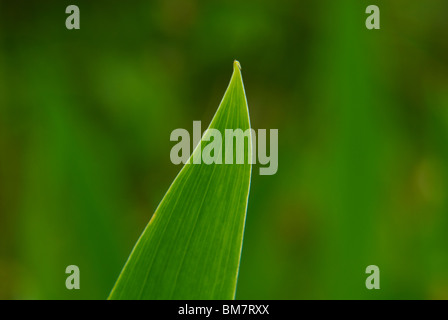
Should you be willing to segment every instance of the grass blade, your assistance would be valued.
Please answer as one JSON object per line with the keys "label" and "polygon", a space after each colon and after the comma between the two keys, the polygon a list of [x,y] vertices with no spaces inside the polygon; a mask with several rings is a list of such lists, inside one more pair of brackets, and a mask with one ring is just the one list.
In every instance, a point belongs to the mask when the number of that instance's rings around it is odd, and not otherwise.
{"label": "grass blade", "polygon": [[[235,295],[251,176],[250,152],[251,138],[249,134],[248,144],[249,148],[245,148],[245,164],[198,164],[186,163],[170,187],[134,248],[108,299],[233,299]],[[251,128],[244,88],[239,63],[235,61],[233,74],[229,85],[218,109],[209,127],[220,131],[223,137],[221,144],[225,145],[224,129],[240,129],[244,131]],[[203,149],[208,143],[208,129],[202,139],[200,145],[194,151],[192,157]]]}

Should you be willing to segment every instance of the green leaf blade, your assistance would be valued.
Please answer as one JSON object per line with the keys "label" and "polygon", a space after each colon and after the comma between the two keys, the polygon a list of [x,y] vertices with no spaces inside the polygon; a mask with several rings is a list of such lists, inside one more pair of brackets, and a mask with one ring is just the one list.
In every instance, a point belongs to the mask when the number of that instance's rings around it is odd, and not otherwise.
{"label": "green leaf blade", "polygon": [[[233,299],[235,294],[243,237],[251,175],[251,154],[246,150],[251,150],[251,136],[248,137],[248,146],[245,150],[244,164],[224,164],[225,156],[222,164],[193,164],[192,158],[209,143],[209,129],[202,138],[200,145],[194,151],[189,163],[184,166],[170,187],[134,248],[108,299]],[[223,136],[222,144],[225,145],[225,129],[240,129],[244,131],[250,128],[249,113],[239,63],[235,61],[233,74],[229,85],[209,128],[219,130]]]}

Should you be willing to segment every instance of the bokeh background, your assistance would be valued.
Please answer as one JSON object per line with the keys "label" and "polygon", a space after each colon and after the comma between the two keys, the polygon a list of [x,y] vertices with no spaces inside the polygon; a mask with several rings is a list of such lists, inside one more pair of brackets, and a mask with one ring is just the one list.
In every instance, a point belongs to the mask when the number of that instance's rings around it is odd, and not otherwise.
{"label": "bokeh background", "polygon": [[[201,120],[206,127],[216,110],[230,78],[234,58],[241,62],[253,128],[279,129],[279,170],[275,176],[260,176],[254,168],[237,294],[237,299],[430,299],[448,299],[448,4],[447,0],[413,1],[398,0],[232,1],[167,0],[159,1],[0,1],[0,299],[105,299],[137,239],[180,167],[170,163],[170,132],[178,127],[192,130],[192,120]],[[81,269],[81,291],[65,289],[65,268],[73,263]],[[65,29],[65,8],[72,3],[80,6],[81,30]],[[381,290],[365,289],[365,267],[374,264],[381,269]],[[381,11],[381,30],[365,29],[366,6],[376,3]]]}

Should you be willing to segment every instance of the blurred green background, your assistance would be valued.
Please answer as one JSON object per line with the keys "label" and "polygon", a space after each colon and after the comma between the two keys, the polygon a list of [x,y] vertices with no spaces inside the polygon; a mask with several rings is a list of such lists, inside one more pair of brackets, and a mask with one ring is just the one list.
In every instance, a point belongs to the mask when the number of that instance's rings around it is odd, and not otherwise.
{"label": "blurred green background", "polygon": [[[170,132],[178,127],[192,130],[192,120],[202,120],[205,128],[216,110],[231,76],[233,58],[241,62],[253,128],[279,129],[279,170],[275,176],[260,176],[254,167],[237,295],[237,299],[378,299],[448,299],[448,4],[447,0],[413,1],[355,0],[287,1],[208,1],[186,0],[141,1],[0,1],[0,299],[105,299],[137,239],[180,168],[170,163]],[[65,289],[65,267],[72,264],[81,267],[81,291]],[[80,6],[81,30],[65,29],[65,8],[72,3]],[[365,8],[373,3],[381,9],[381,30],[367,30]],[[373,264],[381,269],[381,290],[365,289],[366,267]]]}

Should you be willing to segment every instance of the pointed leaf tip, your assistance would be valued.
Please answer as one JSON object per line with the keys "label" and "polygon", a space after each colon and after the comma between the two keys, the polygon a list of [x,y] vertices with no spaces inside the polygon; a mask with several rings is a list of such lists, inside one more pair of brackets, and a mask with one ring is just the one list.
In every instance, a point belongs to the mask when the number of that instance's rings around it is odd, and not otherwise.
{"label": "pointed leaf tip", "polygon": [[241,70],[241,65],[238,60],[234,60],[234,69],[239,68],[237,69]]}
{"label": "pointed leaf tip", "polygon": [[[194,164],[190,161],[184,165],[166,193],[132,251],[110,294],[109,299],[173,299],[178,300],[213,299],[217,300],[234,299],[235,295],[241,255],[251,177],[251,161],[233,165],[220,162]],[[232,77],[225,93],[209,127],[223,133],[228,129],[245,131],[250,128],[249,114],[239,62],[235,60]],[[203,137],[200,145],[208,146],[210,140]],[[244,152],[251,149],[251,135],[249,135],[249,146]],[[200,148],[194,150],[201,156]]]}

